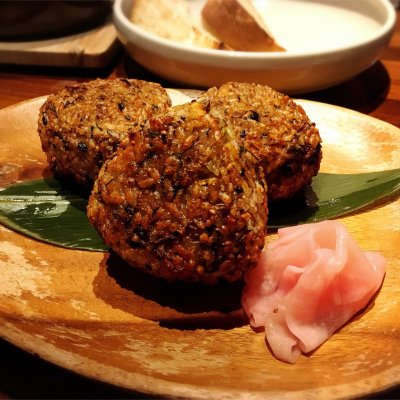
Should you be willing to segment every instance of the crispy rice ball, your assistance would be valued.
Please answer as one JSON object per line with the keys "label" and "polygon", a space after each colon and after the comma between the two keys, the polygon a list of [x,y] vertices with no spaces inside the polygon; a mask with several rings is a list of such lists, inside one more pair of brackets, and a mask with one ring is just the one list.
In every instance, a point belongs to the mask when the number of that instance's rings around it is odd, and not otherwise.
{"label": "crispy rice ball", "polygon": [[171,102],[165,89],[158,84],[149,82],[131,79],[110,79],[104,80],[99,79],[92,81],[70,86],[56,94],[49,96],[39,111],[38,131],[42,145],[53,173],[59,177],[67,177],[80,184],[91,188],[100,168],[104,161],[112,155],[119,146],[125,145],[128,140],[128,131],[132,126],[141,125],[146,125],[149,116],[170,106]]}
{"label": "crispy rice ball", "polygon": [[217,120],[209,115],[200,103],[194,102],[177,106],[150,120],[149,127],[132,133],[132,142],[125,149],[120,149],[103,165],[89,200],[88,217],[108,245],[128,263],[152,275],[171,281],[200,282],[212,285],[221,279],[232,282],[241,279],[245,271],[254,266],[264,244],[267,215],[267,202],[265,182],[261,170],[254,166],[255,161],[252,154],[244,149],[225,131],[220,129]]}
{"label": "crispy rice ball", "polygon": [[253,154],[264,171],[268,187],[268,200],[272,201],[291,197],[311,182],[313,176],[318,173],[322,156],[321,139],[318,130],[308,117],[302,107],[286,96],[266,86],[248,83],[239,83],[229,82],[218,88],[211,88],[197,100],[206,108],[209,113],[220,121],[220,125],[226,127],[245,149]]}

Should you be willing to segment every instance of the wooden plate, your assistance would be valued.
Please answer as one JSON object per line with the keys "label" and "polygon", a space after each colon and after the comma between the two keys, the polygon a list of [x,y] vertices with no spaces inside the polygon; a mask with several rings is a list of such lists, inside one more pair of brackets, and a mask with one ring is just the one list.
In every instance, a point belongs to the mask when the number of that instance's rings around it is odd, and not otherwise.
{"label": "wooden plate", "polygon": [[[381,291],[368,308],[312,354],[302,356],[295,366],[279,362],[272,356],[264,341],[264,334],[252,332],[240,307],[240,285],[206,289],[196,286],[168,285],[124,267],[117,257],[102,253],[64,249],[29,239],[0,225],[0,335],[10,342],[51,362],[86,376],[147,394],[202,399],[257,399],[275,398],[286,399],[354,397],[376,392],[400,383],[400,200],[396,198],[361,213],[342,219],[363,249],[380,251],[387,259],[387,274]],[[319,127],[324,141],[323,170],[333,172],[355,172],[400,168],[399,128],[352,111],[310,101],[299,101]],[[39,98],[0,110],[0,188],[13,182],[40,177],[49,173],[36,131],[37,113],[45,98]]]}

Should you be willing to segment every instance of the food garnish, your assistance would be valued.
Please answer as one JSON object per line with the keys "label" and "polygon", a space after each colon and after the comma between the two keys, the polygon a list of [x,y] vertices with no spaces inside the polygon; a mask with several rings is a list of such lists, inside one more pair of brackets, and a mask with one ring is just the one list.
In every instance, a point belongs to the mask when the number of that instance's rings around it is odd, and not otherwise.
{"label": "food garnish", "polygon": [[385,273],[386,262],[383,256],[377,252],[364,251],[360,248],[343,223],[336,221],[325,221],[313,224],[307,224],[279,229],[277,240],[273,241],[264,249],[257,267],[246,274],[242,302],[243,307],[250,320],[251,327],[264,328],[267,341],[276,359],[294,364],[302,353],[310,353],[321,345],[369,303],[382,284]]}

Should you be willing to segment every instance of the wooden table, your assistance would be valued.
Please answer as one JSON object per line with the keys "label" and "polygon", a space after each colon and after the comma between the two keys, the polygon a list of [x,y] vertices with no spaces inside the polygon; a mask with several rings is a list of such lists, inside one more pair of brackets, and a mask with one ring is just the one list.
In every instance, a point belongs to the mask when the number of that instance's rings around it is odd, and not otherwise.
{"label": "wooden table", "polygon": [[[129,392],[84,378],[49,364],[32,355],[28,354],[6,342],[0,340],[0,399],[17,398],[144,398],[140,394]],[[335,87],[301,96],[307,99],[333,104],[359,111],[388,122],[400,128],[400,20],[398,20],[395,33],[389,46],[382,55],[381,60],[364,72],[349,81]],[[174,87],[171,83],[161,81],[136,64],[120,50],[108,66],[100,70],[94,69],[49,68],[5,65],[0,66],[0,109],[22,101],[55,92],[69,84],[97,78],[116,77],[126,77],[158,81],[167,87]],[[377,395],[371,398],[400,399],[400,388],[395,388],[389,392]]]}

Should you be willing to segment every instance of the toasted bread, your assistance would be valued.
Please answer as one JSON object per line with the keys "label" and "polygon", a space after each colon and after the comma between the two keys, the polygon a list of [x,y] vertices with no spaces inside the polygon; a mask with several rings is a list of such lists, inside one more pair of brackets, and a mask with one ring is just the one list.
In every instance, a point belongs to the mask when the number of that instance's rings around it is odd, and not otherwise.
{"label": "toasted bread", "polygon": [[131,21],[140,27],[163,38],[169,39],[184,43],[193,44],[201,47],[218,49],[222,47],[222,43],[215,39],[199,27],[194,26],[190,15],[187,0],[134,0],[131,12]]}
{"label": "toasted bread", "polygon": [[202,10],[202,18],[204,26],[211,34],[228,46],[235,50],[242,51],[285,51],[285,49],[278,45],[267,29],[260,15],[249,0],[207,0]]}

